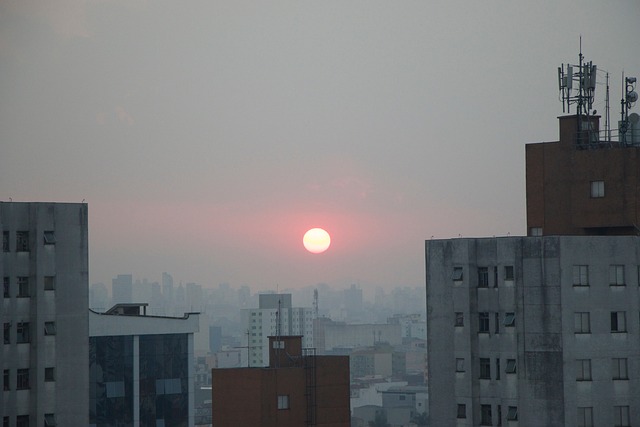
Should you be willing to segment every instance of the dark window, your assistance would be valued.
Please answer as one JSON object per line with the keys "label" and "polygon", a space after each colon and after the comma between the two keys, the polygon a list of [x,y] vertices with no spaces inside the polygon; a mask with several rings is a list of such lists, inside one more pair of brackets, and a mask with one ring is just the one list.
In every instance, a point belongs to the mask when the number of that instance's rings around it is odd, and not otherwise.
{"label": "dark window", "polygon": [[5,276],[3,279],[3,289],[4,287],[3,294],[4,298],[10,298],[10,281],[9,277]]}
{"label": "dark window", "polygon": [[514,267],[512,266],[505,266],[504,269],[504,273],[505,275],[504,280],[509,281],[513,281],[514,279]]}
{"label": "dark window", "polygon": [[628,380],[627,359],[625,358],[612,358],[612,380]]}
{"label": "dark window", "polygon": [[589,286],[589,282],[588,265],[573,265],[573,286]]}
{"label": "dark window", "polygon": [[489,313],[487,312],[480,312],[479,315],[479,332],[482,333],[489,333]]}
{"label": "dark window", "polygon": [[627,332],[626,323],[626,312],[611,312],[611,332]]}
{"label": "dark window", "polygon": [[44,423],[45,427],[53,427],[57,425],[55,417],[55,415],[51,413],[49,413],[44,415]]}
{"label": "dark window", "polygon": [[590,333],[590,312],[574,312],[574,332],[577,334],[586,333]]}
{"label": "dark window", "polygon": [[494,277],[494,287],[498,287],[498,267],[496,266],[495,265],[493,269]]}
{"label": "dark window", "polygon": [[55,335],[56,335],[56,327],[55,322],[51,321],[49,322],[45,322],[44,327],[45,331],[45,335],[50,335],[48,336]]}
{"label": "dark window", "polygon": [[577,427],[593,427],[593,407],[578,407],[577,414]]}
{"label": "dark window", "polygon": [[457,417],[458,419],[462,419],[466,418],[466,404],[458,404],[457,407]]}
{"label": "dark window", "polygon": [[17,231],[16,234],[16,251],[21,252],[29,252],[29,232],[27,231]]}
{"label": "dark window", "polygon": [[23,389],[29,389],[29,370],[28,368],[26,369],[18,369],[17,372],[17,378],[16,389],[20,390]]}
{"label": "dark window", "polygon": [[52,245],[56,243],[56,240],[54,231],[44,231],[43,238],[44,236],[44,244],[47,245]]}
{"label": "dark window", "polygon": [[500,370],[501,372],[500,363],[500,358],[496,358],[496,380],[500,380]]}
{"label": "dark window", "polygon": [[18,343],[29,343],[30,341],[29,324],[28,322],[19,322],[18,324],[17,322],[16,341]]}
{"label": "dark window", "polygon": [[610,285],[613,286],[625,286],[625,274],[624,265],[610,265],[609,277]]}
{"label": "dark window", "polygon": [[491,371],[490,366],[490,359],[488,358],[480,358],[480,379],[489,379],[491,378],[490,371]]}
{"label": "dark window", "polygon": [[506,373],[516,373],[516,360],[514,359],[507,359]]}
{"label": "dark window", "polygon": [[516,326],[515,325],[515,313],[511,312],[507,313],[505,313],[505,318],[504,322],[505,326],[510,327]]}
{"label": "dark window", "polygon": [[502,426],[502,409],[501,405],[497,405],[497,426]]}
{"label": "dark window", "polygon": [[7,391],[10,390],[10,371],[7,369],[6,368],[3,372],[3,390]]}
{"label": "dark window", "polygon": [[55,380],[55,368],[53,367],[47,367],[49,368],[45,368],[45,372],[44,379],[45,377],[45,382],[54,382]]}
{"label": "dark window", "polygon": [[455,315],[455,326],[458,327],[464,326],[464,316],[463,312],[456,312]]}
{"label": "dark window", "polygon": [[500,332],[500,325],[499,314],[497,311],[495,314],[495,334],[499,334]]}
{"label": "dark window", "polygon": [[465,371],[464,364],[464,358],[457,358],[456,361],[456,372],[463,372]]}
{"label": "dark window", "polygon": [[18,277],[18,297],[29,297],[30,294],[29,289],[29,277],[25,276],[20,276],[22,277]]}
{"label": "dark window", "polygon": [[577,359],[576,362],[576,381],[592,381],[591,370],[591,359]]}
{"label": "dark window", "polygon": [[11,323],[4,323],[4,333],[3,337],[4,341],[4,344],[10,344],[10,337]]}
{"label": "dark window", "polygon": [[481,405],[481,416],[480,425],[489,425],[489,426],[493,425],[492,420],[492,416],[491,405]]}
{"label": "dark window", "polygon": [[459,281],[463,280],[463,271],[462,267],[454,267],[452,275],[452,279],[455,281]]}
{"label": "dark window", "polygon": [[10,252],[10,246],[9,235],[9,231],[3,231],[3,252]]}
{"label": "dark window", "polygon": [[3,419],[3,427],[8,427],[10,426],[9,421],[9,416],[4,416]]}
{"label": "dark window", "polygon": [[614,406],[614,427],[630,427],[629,414],[629,406]]}
{"label": "dark window", "polygon": [[478,270],[478,287],[487,287],[489,286],[488,273],[488,267],[479,267]]}
{"label": "dark window", "polygon": [[18,415],[16,419],[16,427],[29,427],[29,415]]}
{"label": "dark window", "polygon": [[507,420],[513,421],[518,420],[518,412],[517,407],[513,406],[508,406]]}
{"label": "dark window", "polygon": [[55,290],[55,276],[45,276],[44,279],[44,290]]}

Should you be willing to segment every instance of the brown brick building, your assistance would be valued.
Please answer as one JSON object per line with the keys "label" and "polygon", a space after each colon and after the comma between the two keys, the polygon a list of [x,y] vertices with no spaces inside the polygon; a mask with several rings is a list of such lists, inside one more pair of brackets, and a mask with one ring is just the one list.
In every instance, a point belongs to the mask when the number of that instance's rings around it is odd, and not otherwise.
{"label": "brown brick building", "polygon": [[214,427],[247,426],[276,427],[350,427],[350,417],[349,360],[347,356],[316,356],[310,351],[302,349],[302,336],[269,337],[269,367],[251,368],[212,369],[212,415]]}
{"label": "brown brick building", "polygon": [[526,186],[528,235],[639,235],[640,215],[640,147],[636,145],[626,145],[615,142],[600,142],[597,137],[599,133],[599,115],[590,117],[573,115],[559,117],[560,138],[558,142],[526,144]]}

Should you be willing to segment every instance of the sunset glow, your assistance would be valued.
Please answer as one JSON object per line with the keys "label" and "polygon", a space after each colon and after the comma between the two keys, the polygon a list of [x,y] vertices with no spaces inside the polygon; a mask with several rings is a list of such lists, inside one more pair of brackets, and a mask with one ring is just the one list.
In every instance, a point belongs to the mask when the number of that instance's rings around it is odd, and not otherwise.
{"label": "sunset glow", "polygon": [[310,252],[315,254],[324,252],[329,248],[331,241],[330,236],[328,232],[321,228],[314,228],[307,231],[304,236],[303,241],[304,247]]}

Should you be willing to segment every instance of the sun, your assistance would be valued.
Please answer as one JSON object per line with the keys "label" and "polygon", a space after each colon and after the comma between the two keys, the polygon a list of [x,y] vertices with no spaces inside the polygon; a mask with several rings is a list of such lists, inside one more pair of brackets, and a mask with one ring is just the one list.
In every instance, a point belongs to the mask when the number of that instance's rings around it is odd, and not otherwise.
{"label": "sun", "polygon": [[303,244],[306,249],[310,252],[316,254],[321,253],[325,251],[329,248],[331,241],[330,236],[328,232],[321,228],[312,228],[305,233],[303,239]]}

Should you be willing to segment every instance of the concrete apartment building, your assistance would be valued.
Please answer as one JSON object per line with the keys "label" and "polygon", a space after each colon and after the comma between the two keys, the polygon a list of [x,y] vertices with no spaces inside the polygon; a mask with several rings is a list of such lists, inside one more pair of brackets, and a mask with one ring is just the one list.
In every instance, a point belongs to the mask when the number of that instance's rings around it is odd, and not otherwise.
{"label": "concrete apartment building", "polygon": [[90,398],[87,403],[90,426],[100,427],[115,426],[194,426],[195,411],[194,406],[195,395],[194,382],[194,333],[198,331],[198,313],[190,313],[181,318],[146,315],[147,304],[117,304],[105,313],[89,312],[89,354],[83,364],[90,367],[89,383]]}
{"label": "concrete apartment building", "polygon": [[212,415],[214,427],[235,426],[287,427],[350,427],[350,417],[349,359],[345,356],[316,356],[313,349],[302,349],[302,336],[269,337],[269,363],[268,367],[212,369]]}
{"label": "concrete apartment building", "polygon": [[[598,117],[583,109],[578,115],[559,117],[560,138],[558,142],[526,145],[527,237],[467,238],[425,241],[426,266],[430,421],[433,425],[484,426],[630,426],[640,424],[640,241],[638,223],[639,145],[628,141],[621,135],[618,142],[601,137]],[[589,81],[580,73],[579,81]],[[585,106],[589,99],[580,99]]]}
{"label": "concrete apartment building", "polygon": [[3,392],[0,401],[0,416],[5,427],[40,426],[88,426],[89,393],[88,388],[89,371],[87,361],[89,356],[88,311],[88,259],[87,204],[0,202],[0,226],[3,236],[3,250],[0,259],[0,274],[3,278],[4,287],[1,316],[4,328],[4,341],[0,366],[3,371]]}
{"label": "concrete apartment building", "polygon": [[313,321],[315,316],[312,308],[300,308],[292,307],[291,294],[259,294],[259,308],[242,310],[242,322],[247,334],[248,360],[249,367],[266,366],[269,362],[269,336],[277,336],[298,335],[302,336],[302,344],[304,348],[314,348],[314,340]]}

